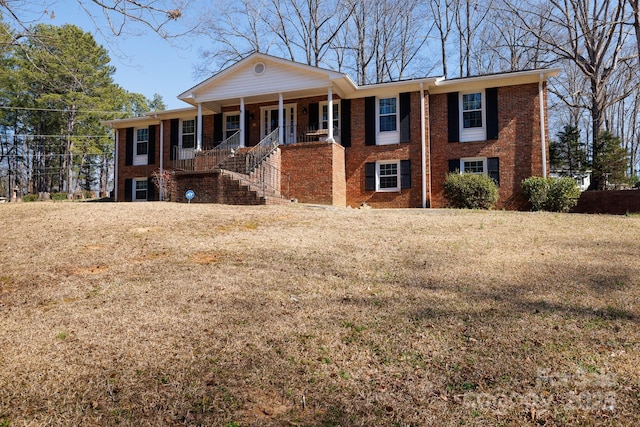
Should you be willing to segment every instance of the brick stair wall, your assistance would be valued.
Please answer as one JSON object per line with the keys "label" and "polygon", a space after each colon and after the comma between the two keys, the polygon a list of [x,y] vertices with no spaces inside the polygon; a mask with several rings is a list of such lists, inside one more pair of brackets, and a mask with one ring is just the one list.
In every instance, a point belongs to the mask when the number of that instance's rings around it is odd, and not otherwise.
{"label": "brick stair wall", "polygon": [[[289,199],[283,198],[280,194],[273,191],[268,191],[262,195],[262,189],[246,181],[246,177],[243,173],[245,169],[245,154],[248,149],[243,149],[235,156],[226,160],[220,165],[220,169],[213,170],[186,172],[182,171],[175,173],[174,185],[172,189],[172,200],[179,202],[188,202],[185,196],[186,191],[190,189],[194,191],[195,197],[191,202],[198,203],[215,203],[237,205],[289,204]],[[277,150],[265,159],[265,163],[278,167],[280,162],[280,151]],[[260,166],[251,174],[251,178],[262,171]]]}

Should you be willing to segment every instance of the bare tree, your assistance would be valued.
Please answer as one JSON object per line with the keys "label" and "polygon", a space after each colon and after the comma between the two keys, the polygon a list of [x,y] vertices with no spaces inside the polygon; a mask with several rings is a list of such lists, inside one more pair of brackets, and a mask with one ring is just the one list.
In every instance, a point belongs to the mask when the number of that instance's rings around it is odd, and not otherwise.
{"label": "bare tree", "polygon": [[635,31],[637,47],[639,56],[640,57],[640,0],[627,0],[632,9],[633,19],[633,26]]}
{"label": "bare tree", "polygon": [[214,11],[208,11],[202,14],[208,18],[198,27],[198,32],[210,36],[213,42],[211,49],[202,51],[204,60],[195,73],[199,75],[207,75],[239,60],[254,52],[268,53],[274,42],[273,33],[265,23],[263,17],[269,8],[268,4],[261,0],[252,1],[242,0],[241,2],[216,6]]}
{"label": "bare tree", "polygon": [[[120,35],[136,26],[140,25],[166,38],[173,35],[167,28],[170,23],[181,18],[188,2],[184,0],[95,0],[87,1],[77,0],[78,6],[96,23],[106,21],[109,32],[116,36]],[[11,27],[16,28],[16,39],[31,34],[30,28],[32,24],[47,15],[51,17],[55,16],[57,1],[53,0],[45,0],[39,6],[20,1],[0,1],[0,14]],[[95,25],[98,31],[102,31],[103,25]]]}
{"label": "bare tree", "polygon": [[448,77],[448,70],[447,65],[448,57],[447,53],[449,48],[448,43],[450,34],[453,27],[454,20],[458,13],[457,9],[459,4],[457,0],[432,0],[429,3],[433,18],[433,25],[438,29],[440,50],[442,65],[442,73],[444,77]]}
{"label": "bare tree", "polygon": [[[624,22],[625,0],[548,0],[549,8],[541,8],[538,4],[528,3],[527,12],[512,7],[512,11],[521,26],[539,39],[557,59],[558,63],[574,64],[588,82],[588,93],[585,98],[586,102],[584,106],[590,112],[591,124],[592,155],[595,160],[599,156],[601,143],[598,137],[604,127],[606,109],[630,94],[636,88],[629,88],[622,94],[612,94],[608,87],[620,67],[628,66],[633,57],[624,55],[626,36]],[[549,25],[541,31],[537,26],[533,26],[530,22],[536,22],[541,16],[549,19]],[[603,177],[592,176],[592,185],[600,188],[603,184]]]}
{"label": "bare tree", "polygon": [[471,66],[472,60],[472,51],[476,36],[482,26],[492,7],[492,0],[454,0],[459,3],[455,9],[455,23],[458,31],[459,71],[459,76],[470,76],[472,72]]}
{"label": "bare tree", "polygon": [[305,61],[308,65],[319,66],[334,40],[350,18],[354,8],[354,4],[349,4],[324,0],[272,0],[272,20],[267,14],[266,21],[273,23],[271,27],[277,34],[291,59],[295,61],[295,52],[300,51],[304,54]]}

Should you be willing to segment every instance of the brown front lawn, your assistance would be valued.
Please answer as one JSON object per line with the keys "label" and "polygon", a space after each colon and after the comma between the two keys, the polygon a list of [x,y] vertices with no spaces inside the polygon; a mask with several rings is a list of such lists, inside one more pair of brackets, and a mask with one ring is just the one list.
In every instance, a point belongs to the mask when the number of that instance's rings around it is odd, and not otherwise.
{"label": "brown front lawn", "polygon": [[302,205],[255,207],[165,203],[60,203],[0,204],[0,426],[78,425],[347,426],[490,425],[640,425],[640,217],[505,212],[493,211],[330,209]]}

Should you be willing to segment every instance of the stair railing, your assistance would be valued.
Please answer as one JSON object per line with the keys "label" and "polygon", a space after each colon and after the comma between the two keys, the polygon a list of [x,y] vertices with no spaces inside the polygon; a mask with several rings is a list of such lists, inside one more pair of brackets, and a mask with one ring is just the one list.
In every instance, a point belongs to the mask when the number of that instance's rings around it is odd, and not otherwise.
{"label": "stair railing", "polygon": [[263,161],[277,149],[279,142],[279,128],[277,128],[264,138],[255,146],[248,151],[245,158],[246,166],[245,172],[247,175],[254,171]]}

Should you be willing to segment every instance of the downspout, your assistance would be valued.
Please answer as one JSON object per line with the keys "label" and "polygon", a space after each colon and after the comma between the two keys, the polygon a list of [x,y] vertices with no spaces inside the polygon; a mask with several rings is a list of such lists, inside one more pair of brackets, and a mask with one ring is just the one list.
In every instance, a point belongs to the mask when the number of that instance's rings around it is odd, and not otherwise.
{"label": "downspout", "polygon": [[544,91],[543,84],[544,80],[544,75],[545,74],[541,73],[539,83],[539,98],[540,118],[541,138],[542,160],[542,177],[547,177],[546,154],[546,135],[545,120],[544,97]]}
{"label": "downspout", "polygon": [[[159,124],[160,128],[160,163],[159,172],[160,174],[159,179],[160,183],[159,200],[162,201],[164,196],[163,192],[164,186],[163,166],[164,152],[164,136],[162,120],[161,119]],[[158,119],[157,115],[154,117]]]}
{"label": "downspout", "polygon": [[421,118],[420,122],[421,134],[421,157],[422,179],[422,208],[427,208],[427,182],[426,175],[427,171],[426,158],[426,147],[425,116],[425,99],[424,86],[422,82],[420,84],[420,95],[421,105],[420,112]]}
{"label": "downspout", "polygon": [[[118,191],[119,187],[118,182],[119,177],[118,175],[119,167],[118,169],[119,139],[119,131],[120,130],[116,129],[115,134],[115,150],[114,173],[114,199],[117,203],[118,199]],[[109,126],[113,129],[113,123]]]}

